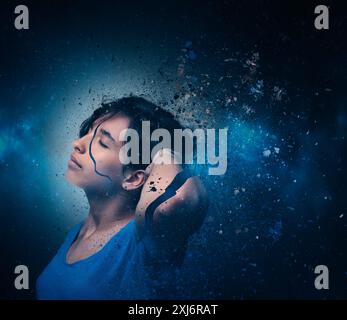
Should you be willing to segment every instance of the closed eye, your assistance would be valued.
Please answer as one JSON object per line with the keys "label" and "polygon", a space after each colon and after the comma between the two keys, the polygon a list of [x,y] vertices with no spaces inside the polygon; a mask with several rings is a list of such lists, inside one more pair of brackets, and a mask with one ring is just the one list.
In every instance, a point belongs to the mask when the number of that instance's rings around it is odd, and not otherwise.
{"label": "closed eye", "polygon": [[104,148],[108,148],[108,146],[104,144],[101,140],[99,140],[99,144]]}

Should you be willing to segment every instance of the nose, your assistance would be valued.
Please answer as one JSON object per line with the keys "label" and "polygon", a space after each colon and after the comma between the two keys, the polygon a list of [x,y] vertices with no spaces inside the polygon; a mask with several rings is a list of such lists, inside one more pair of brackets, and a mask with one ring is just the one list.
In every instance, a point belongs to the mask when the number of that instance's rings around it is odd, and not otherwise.
{"label": "nose", "polygon": [[77,152],[77,153],[81,153],[81,154],[85,153],[86,149],[86,143],[84,137],[81,137],[81,138],[74,140],[72,144],[73,148],[73,150]]}

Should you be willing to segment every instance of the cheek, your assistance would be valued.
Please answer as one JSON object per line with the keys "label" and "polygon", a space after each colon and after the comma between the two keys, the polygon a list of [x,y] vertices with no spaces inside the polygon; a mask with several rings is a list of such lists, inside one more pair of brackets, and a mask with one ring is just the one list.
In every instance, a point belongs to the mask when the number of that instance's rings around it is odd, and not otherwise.
{"label": "cheek", "polygon": [[[122,175],[123,169],[122,171],[122,166],[119,162],[117,156],[113,154],[109,154],[101,152],[99,152],[99,153],[95,155],[93,154],[96,164],[96,170],[100,173],[106,175],[107,175],[114,181],[118,181]],[[97,175],[94,170],[94,164],[92,160],[91,161],[91,170],[94,175]]]}
{"label": "cheek", "polygon": [[[90,156],[89,151],[87,155],[88,161],[88,168],[91,168],[91,171],[94,172],[94,166],[95,168],[94,162],[95,160],[96,165],[96,169],[99,171],[104,170],[108,167],[109,162],[113,161],[110,159],[111,155],[105,151],[106,150],[100,148],[98,145],[94,144],[93,145],[91,150],[92,154]],[[93,160],[94,157],[94,161]]]}

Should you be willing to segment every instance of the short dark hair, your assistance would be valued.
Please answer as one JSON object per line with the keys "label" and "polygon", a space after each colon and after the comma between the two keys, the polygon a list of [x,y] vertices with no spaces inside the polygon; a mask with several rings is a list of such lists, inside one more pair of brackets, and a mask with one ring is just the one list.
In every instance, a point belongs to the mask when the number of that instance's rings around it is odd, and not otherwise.
{"label": "short dark hair", "polygon": [[[176,119],[173,114],[159,106],[149,101],[142,97],[134,96],[130,97],[125,97],[108,102],[102,102],[100,107],[96,109],[90,117],[83,121],[80,127],[79,134],[80,138],[86,135],[97,119],[105,116],[105,120],[106,120],[119,113],[126,116],[130,119],[130,123],[129,128],[135,129],[139,133],[140,145],[139,151],[141,160],[142,148],[142,121],[150,121],[150,132],[158,128],[164,128],[168,130],[172,139],[171,146],[173,146],[174,129],[184,129],[180,122]],[[130,163],[127,167],[131,169],[138,170],[145,169],[149,164],[134,164]],[[151,142],[151,150],[157,142]]]}

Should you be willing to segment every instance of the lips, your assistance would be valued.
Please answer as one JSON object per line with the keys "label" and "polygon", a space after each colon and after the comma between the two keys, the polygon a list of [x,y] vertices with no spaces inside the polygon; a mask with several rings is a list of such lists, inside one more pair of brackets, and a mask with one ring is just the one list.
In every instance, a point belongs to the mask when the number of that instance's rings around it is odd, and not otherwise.
{"label": "lips", "polygon": [[75,163],[75,164],[81,168],[83,167],[81,165],[73,155],[71,155],[70,160]]}

